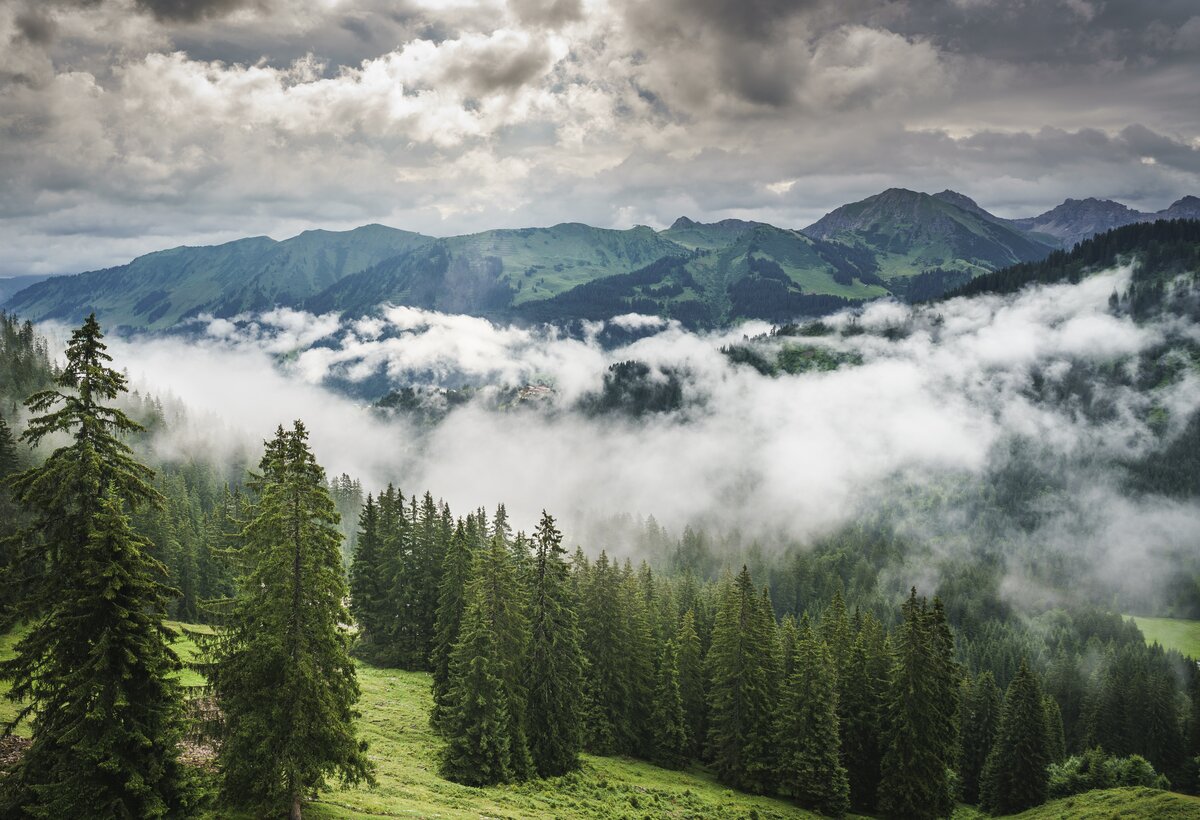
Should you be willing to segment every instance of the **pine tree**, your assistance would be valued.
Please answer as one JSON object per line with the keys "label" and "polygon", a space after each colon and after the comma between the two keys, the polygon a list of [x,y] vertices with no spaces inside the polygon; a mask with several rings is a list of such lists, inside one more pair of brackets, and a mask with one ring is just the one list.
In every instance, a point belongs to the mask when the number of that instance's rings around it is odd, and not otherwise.
{"label": "pine tree", "polygon": [[977,804],[980,798],[980,780],[990,751],[993,746],[1001,714],[1003,698],[991,672],[983,672],[970,683],[969,692],[964,696],[963,709],[960,775],[963,802]]}
{"label": "pine tree", "polygon": [[680,689],[679,670],[676,649],[673,640],[668,640],[664,646],[660,659],[652,712],[653,760],[660,765],[669,768],[681,768],[686,764],[690,745]]}
{"label": "pine tree", "polygon": [[585,679],[585,692],[588,705],[585,732],[585,745],[592,753],[607,755],[632,752],[628,741],[635,731],[629,716],[631,693],[627,645],[629,625],[619,571],[602,551],[597,560],[582,573],[581,586],[582,599],[580,623],[584,633],[584,648],[588,663]]}
{"label": "pine tree", "polygon": [[1048,792],[1046,716],[1039,681],[1023,659],[1016,675],[1007,690],[995,741],[986,763],[981,781],[982,802],[985,809],[994,814],[1015,814],[1045,802]]}
{"label": "pine tree", "polygon": [[1046,730],[1047,752],[1049,763],[1061,763],[1066,757],[1065,737],[1061,711],[1055,699],[1048,695],[1043,695],[1043,702],[1046,724]]}
{"label": "pine tree", "polygon": [[773,647],[763,628],[763,610],[753,588],[748,569],[744,566],[735,580],[726,578],[722,583],[721,599],[708,658],[709,696],[708,746],[717,776],[722,782],[747,791],[762,791],[773,777],[774,761],[769,754],[775,704],[771,697],[772,682],[768,678]]}
{"label": "pine tree", "polygon": [[211,681],[226,724],[218,758],[224,801],[270,814],[290,810],[293,819],[299,818],[303,799],[323,786],[334,774],[347,784],[372,779],[365,744],[356,739],[353,724],[359,689],[344,627],[350,618],[343,602],[348,592],[342,569],[338,515],[321,470],[308,447],[306,430],[298,420],[289,432],[280,427],[268,445],[258,475],[249,485],[257,495],[242,533],[239,557],[244,573],[224,631],[215,646]]}
{"label": "pine tree", "polygon": [[685,613],[675,637],[676,657],[681,698],[689,742],[689,757],[699,757],[703,750],[706,721],[706,701],[704,689],[704,664],[699,640],[694,625],[694,612],[689,608]]}
{"label": "pine tree", "polygon": [[14,561],[32,572],[24,579],[19,611],[32,625],[17,644],[15,657],[0,665],[0,677],[10,682],[9,698],[26,702],[13,723],[32,717],[33,741],[2,786],[4,813],[49,817],[160,817],[185,812],[194,794],[178,757],[182,715],[181,690],[170,677],[181,665],[169,646],[171,636],[161,623],[169,593],[164,568],[149,556],[147,542],[132,531],[126,511],[139,504],[161,501],[150,483],[154,473],[136,461],[121,437],[141,428],[120,410],[105,404],[127,390],[125,377],[111,368],[99,326],[93,314],[73,333],[56,388],[34,393],[25,404],[34,415],[21,438],[32,446],[52,435],[66,433],[71,440],[54,450],[42,464],[11,477],[13,491],[34,519]]}
{"label": "pine tree", "polygon": [[[362,632],[362,640],[369,646],[376,643],[384,632],[387,589],[383,585],[386,571],[379,524],[379,509],[369,493],[359,515],[359,529],[349,575],[349,586],[351,595],[350,610]],[[374,653],[368,648],[367,655]]]}
{"label": "pine tree", "polygon": [[563,558],[562,537],[552,517],[543,511],[542,519],[533,535],[534,552],[533,556],[530,637],[525,683],[528,694],[528,739],[534,767],[540,777],[560,776],[578,767],[582,736],[582,692],[584,661],[576,615],[570,597],[568,570]]}
{"label": "pine tree", "polygon": [[885,749],[879,795],[880,808],[886,816],[918,819],[948,816],[953,809],[954,798],[950,776],[958,754],[957,719],[959,686],[953,656],[953,645],[942,609],[937,601],[931,608],[913,590],[902,608],[902,622],[892,635],[894,656],[890,678]]}
{"label": "pine tree", "polygon": [[526,623],[519,607],[515,571],[503,536],[498,532],[492,537],[489,548],[476,553],[458,642],[451,655],[449,687],[445,712],[445,733],[449,741],[442,770],[449,779],[474,785],[525,779],[534,772],[526,732],[526,696],[523,671],[526,660]]}
{"label": "pine tree", "polygon": [[847,772],[852,806],[859,811],[874,811],[881,777],[884,726],[889,671],[886,639],[882,626],[876,618],[868,614],[863,620],[851,650],[846,672],[846,682],[843,688],[847,702],[839,705],[846,718],[840,727],[843,759]]}
{"label": "pine tree", "polygon": [[781,699],[777,726],[779,778],[783,791],[794,798],[799,805],[835,817],[843,816],[849,807],[849,785],[846,771],[841,761],[837,700],[836,673],[832,656],[825,641],[813,635],[811,629],[801,628],[798,636],[793,672],[786,682]]}
{"label": "pine tree", "polygon": [[450,662],[454,647],[459,641],[462,619],[466,604],[466,592],[473,566],[474,518],[470,517],[466,523],[459,521],[444,557],[439,590],[439,600],[435,626],[435,640],[431,656],[433,698],[434,704],[431,713],[431,725],[438,730],[443,729],[450,687]]}

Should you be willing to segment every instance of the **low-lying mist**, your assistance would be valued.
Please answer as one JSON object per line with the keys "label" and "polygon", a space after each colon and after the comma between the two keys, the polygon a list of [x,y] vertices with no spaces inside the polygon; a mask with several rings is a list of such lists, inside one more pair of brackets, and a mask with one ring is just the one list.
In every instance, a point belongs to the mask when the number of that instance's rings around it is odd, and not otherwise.
{"label": "low-lying mist", "polygon": [[[499,327],[485,320],[393,306],[351,321],[284,310],[233,319],[202,320],[190,336],[111,338],[111,352],[141,389],[176,397],[188,407],[187,418],[157,443],[163,457],[187,455],[218,459],[255,449],[280,424],[300,417],[309,426],[317,456],[331,474],[350,473],[372,490],[392,481],[407,492],[429,489],[458,512],[504,500],[515,525],[529,529],[545,507],[588,549],[622,549],[622,534],[603,523],[620,514],[650,516],[677,533],[688,523],[734,533],[769,550],[797,545],[885,508],[901,528],[935,558],[997,537],[1036,550],[1052,546],[1082,557],[1098,574],[1130,584],[1152,584],[1179,554],[1200,545],[1200,505],[1131,490],[1123,469],[1172,440],[1200,404],[1200,380],[1196,366],[1147,388],[1136,371],[1146,354],[1181,338],[1200,341],[1196,327],[1171,320],[1139,324],[1109,307],[1110,294],[1127,288],[1129,269],[1117,269],[1079,283],[914,307],[886,301],[824,320],[822,335],[776,336],[761,322],[701,335],[658,319],[628,315],[569,336],[553,328]],[[584,399],[602,390],[609,365],[633,359],[650,366],[649,381],[677,380],[683,400],[675,410],[638,414],[588,412]],[[435,423],[371,408],[365,387],[476,387]],[[746,345],[768,360],[789,348],[825,354],[840,367],[769,375],[722,352]],[[489,394],[537,382],[553,388],[547,398],[498,406]],[[980,505],[999,475],[1029,493]],[[1046,597],[1013,568],[1009,595]],[[614,347],[601,341],[613,327],[641,338]]]}

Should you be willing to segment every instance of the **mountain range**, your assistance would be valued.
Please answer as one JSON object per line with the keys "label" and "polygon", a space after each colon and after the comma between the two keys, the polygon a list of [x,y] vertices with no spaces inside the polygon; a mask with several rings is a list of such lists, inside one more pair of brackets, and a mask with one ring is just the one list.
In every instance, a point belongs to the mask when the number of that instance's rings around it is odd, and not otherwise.
{"label": "mountain range", "polygon": [[815,315],[888,294],[914,301],[936,297],[983,274],[1018,263],[1035,261],[1099,232],[1135,222],[1200,217],[1200,197],[1184,197],[1165,210],[1146,214],[1109,200],[1071,200],[1034,218],[1006,219],[995,216],[961,193],[946,191],[937,194],[892,189],[840,207],[801,231],[735,219],[705,224],[682,217],[661,232],[643,226],[621,231],[574,223],[438,238],[375,224],[343,232],[312,230],[283,241],[257,236],[214,246],[173,248],[141,256],[126,265],[37,281],[13,293],[12,287],[0,290],[5,309],[35,320],[74,320],[93,309],[104,323],[117,328],[163,330],[200,315],[223,317],[279,306],[362,315],[387,302],[511,321],[597,320],[635,311],[674,318],[691,327],[721,326],[743,317],[785,321],[799,315]]}

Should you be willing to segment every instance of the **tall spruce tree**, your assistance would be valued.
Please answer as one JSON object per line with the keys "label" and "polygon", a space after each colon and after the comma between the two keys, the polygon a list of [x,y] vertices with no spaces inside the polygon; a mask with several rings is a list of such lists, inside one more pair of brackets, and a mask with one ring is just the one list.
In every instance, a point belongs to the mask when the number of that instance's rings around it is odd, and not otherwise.
{"label": "tall spruce tree", "polygon": [[374,655],[373,646],[383,633],[386,605],[386,588],[383,583],[386,571],[379,524],[379,508],[369,493],[359,515],[359,530],[349,572],[350,610],[360,629],[360,639],[368,656]]}
{"label": "tall spruce tree", "polygon": [[846,681],[843,688],[847,702],[839,707],[846,717],[840,727],[843,760],[847,770],[851,804],[857,810],[870,812],[875,810],[880,779],[883,750],[884,721],[887,699],[889,668],[886,638],[882,625],[874,616],[868,614],[863,619],[847,662]]}
{"label": "tall spruce tree", "polygon": [[783,791],[804,807],[835,817],[843,816],[849,807],[849,785],[846,771],[840,757],[840,742],[837,709],[837,677],[833,659],[825,640],[815,636],[807,626],[799,630],[792,674],[786,680],[781,698],[777,725],[779,778]]}
{"label": "tall spruce tree", "polygon": [[541,520],[533,535],[531,616],[528,661],[525,667],[525,683],[528,694],[528,739],[534,767],[540,777],[561,775],[578,767],[582,736],[582,699],[584,660],[576,614],[570,597],[569,576],[563,556],[562,537],[552,517],[543,511]]}
{"label": "tall spruce tree", "polygon": [[463,614],[466,606],[466,594],[473,566],[474,518],[469,516],[466,524],[460,518],[444,556],[439,591],[439,600],[435,624],[435,640],[431,655],[433,702],[431,725],[438,730],[444,729],[450,688],[450,664],[454,648],[459,640]]}
{"label": "tall spruce tree", "polygon": [[1047,749],[1046,716],[1039,680],[1023,659],[1019,670],[1007,689],[995,742],[988,757],[982,777],[981,794],[984,808],[994,814],[1015,814],[1045,802],[1048,792],[1048,778],[1047,767],[1050,761]]}
{"label": "tall spruce tree", "polygon": [[682,768],[687,762],[690,745],[679,681],[678,655],[673,640],[668,639],[664,646],[660,657],[651,718],[653,749],[652,759],[660,765],[669,768]]}
{"label": "tall spruce tree", "polygon": [[525,779],[534,772],[526,732],[526,695],[523,670],[526,659],[527,624],[520,608],[515,569],[502,534],[494,534],[487,549],[476,553],[459,640],[452,651],[444,727],[449,742],[441,769],[447,777],[458,782],[475,785]]}
{"label": "tall spruce tree", "polygon": [[964,696],[963,707],[960,777],[963,801],[970,804],[978,804],[980,797],[980,783],[986,761],[994,743],[1002,709],[1003,697],[990,671],[985,671],[974,678]]}
{"label": "tall spruce tree", "polygon": [[1046,723],[1046,734],[1047,752],[1049,763],[1061,763],[1066,757],[1065,735],[1061,711],[1057,702],[1052,696],[1044,694],[1043,701]]}
{"label": "tall spruce tree", "polygon": [[932,608],[913,591],[901,609],[902,621],[892,635],[893,660],[890,680],[885,747],[879,796],[879,807],[886,816],[917,820],[950,816],[954,803],[951,775],[958,753],[957,720],[959,683],[953,656],[953,644],[943,611],[937,601]]}
{"label": "tall spruce tree", "polygon": [[180,689],[171,676],[181,665],[168,644],[172,636],[162,623],[169,594],[164,568],[149,555],[149,544],[131,530],[127,512],[136,505],[160,501],[150,482],[154,473],[136,461],[122,438],[142,429],[120,410],[106,404],[127,391],[125,377],[111,368],[100,328],[93,314],[72,335],[56,388],[34,393],[25,403],[33,415],[21,439],[32,445],[58,433],[70,436],[42,464],[11,477],[16,498],[32,515],[31,527],[21,541],[16,563],[29,570],[17,608],[32,626],[16,645],[16,656],[0,665],[0,676],[11,684],[9,699],[25,702],[14,723],[32,717],[32,742],[13,771],[3,781],[0,807],[6,816],[123,818],[172,816],[186,813],[193,794],[179,756],[182,710]]}
{"label": "tall spruce tree", "polygon": [[290,431],[278,428],[250,485],[256,496],[241,537],[239,559],[244,573],[224,631],[214,648],[211,682],[224,717],[224,731],[218,757],[224,802],[271,814],[289,811],[293,820],[300,818],[303,800],[336,775],[344,784],[372,780],[365,744],[356,738],[353,723],[359,688],[344,626],[350,619],[344,603],[348,592],[342,569],[338,515],[321,469],[308,447],[305,427],[297,420]]}
{"label": "tall spruce tree", "polygon": [[744,566],[736,578],[722,580],[719,606],[708,657],[709,699],[708,746],[714,768],[721,782],[749,791],[763,791],[773,779],[774,761],[771,751],[772,722],[775,706],[771,694],[773,683],[768,679],[773,652],[772,635],[763,628],[763,609],[753,587],[748,569]]}
{"label": "tall spruce tree", "polygon": [[675,637],[676,657],[681,698],[689,742],[689,757],[699,757],[703,751],[706,721],[706,702],[704,686],[704,663],[699,638],[696,632],[693,611],[689,608],[684,614]]}

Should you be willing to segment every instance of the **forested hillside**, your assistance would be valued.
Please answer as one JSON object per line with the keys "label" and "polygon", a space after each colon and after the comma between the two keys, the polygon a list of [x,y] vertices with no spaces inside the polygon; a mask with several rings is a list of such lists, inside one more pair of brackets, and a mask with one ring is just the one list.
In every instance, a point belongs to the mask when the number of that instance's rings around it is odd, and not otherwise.
{"label": "forested hillside", "polygon": [[[9,624],[25,621],[27,631],[0,670],[31,720],[32,738],[0,789],[7,805],[71,813],[100,804],[141,816],[189,816],[230,811],[294,815],[337,779],[370,790],[376,773],[356,733],[360,711],[383,708],[404,690],[377,690],[363,703],[350,652],[375,666],[429,672],[431,744],[440,777],[476,787],[569,776],[588,755],[634,757],[667,769],[703,770],[728,787],[836,817],[850,811],[899,818],[947,816],[960,801],[1001,816],[1099,788],[1200,789],[1200,677],[1194,660],[1147,642],[1132,621],[1089,602],[1127,593],[1081,587],[1075,556],[1023,542],[1047,489],[1031,491],[1019,461],[1003,464],[976,487],[966,550],[940,554],[887,509],[804,544],[767,549],[732,532],[694,528],[673,535],[650,519],[637,523],[623,559],[596,545],[569,543],[549,513],[529,532],[514,530],[505,506],[456,512],[430,492],[406,494],[393,486],[366,488],[348,476],[329,482],[311,454],[303,424],[277,430],[257,464],[162,460],[152,442],[187,412],[128,392],[122,375],[109,367],[99,327],[90,320],[74,334],[63,366],[55,366],[33,328],[6,317],[2,363],[11,392],[34,391],[22,409],[5,400],[0,445],[5,474],[4,604]],[[99,750],[124,743],[132,719],[157,745],[119,764],[145,788],[82,777],[60,739],[86,725]],[[157,618],[209,621],[217,628],[189,669],[212,687],[186,690],[174,682],[181,667]],[[175,746],[212,696],[223,719],[207,727],[216,768],[192,769]],[[1130,464],[1130,481],[1158,481],[1154,490],[1194,498],[1194,464],[1163,451],[1173,473]],[[84,708],[68,693],[105,684],[138,696],[136,715]],[[1050,603],[1018,607],[1003,591],[1018,566],[1026,580],[1061,590]],[[1127,598],[1124,605],[1200,609],[1200,589],[1184,584],[1150,600]],[[143,660],[128,670],[72,633],[74,623],[95,624],[102,641]],[[793,352],[762,376],[857,365],[853,361],[806,364]],[[103,565],[131,579],[108,588],[88,567]],[[784,339],[832,333],[832,327],[778,328]],[[42,787],[65,779],[72,788],[54,793]],[[127,625],[119,610],[147,613]],[[70,507],[52,488],[71,487]],[[94,446],[97,462],[76,458]]]}

